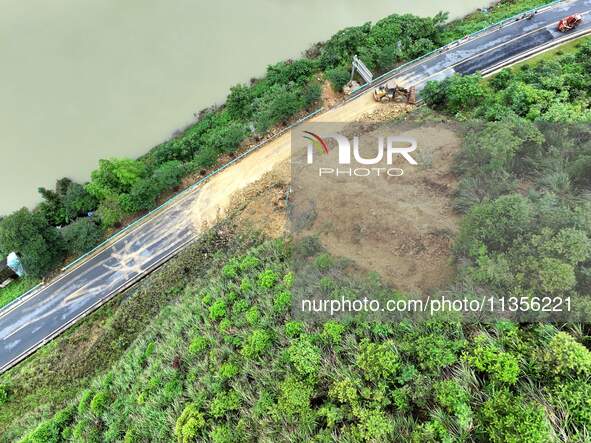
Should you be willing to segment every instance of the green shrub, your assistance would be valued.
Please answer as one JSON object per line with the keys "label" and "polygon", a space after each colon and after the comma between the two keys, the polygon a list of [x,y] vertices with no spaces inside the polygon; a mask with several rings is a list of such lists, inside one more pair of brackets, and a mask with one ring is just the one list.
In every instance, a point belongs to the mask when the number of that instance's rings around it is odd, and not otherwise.
{"label": "green shrub", "polygon": [[279,276],[271,269],[266,269],[258,275],[258,282],[259,286],[265,288],[269,288],[273,287],[278,280]]}
{"label": "green shrub", "polygon": [[340,66],[330,69],[325,72],[326,77],[330,82],[334,91],[337,92],[341,92],[344,86],[349,82],[351,73],[350,74],[350,69],[345,66]]}
{"label": "green shrub", "polygon": [[492,344],[485,343],[483,339],[476,339],[476,345],[468,359],[471,365],[477,370],[486,374],[494,381],[502,383],[513,384],[516,382],[520,372],[519,363],[515,356],[507,352],[501,351]]}
{"label": "green shrub", "polygon": [[73,419],[74,409],[72,408],[67,408],[57,412],[51,419],[50,419],[43,422],[37,426],[37,428],[23,438],[19,443],[59,443],[64,441],[62,434]]}
{"label": "green shrub", "polygon": [[493,77],[491,78],[490,83],[491,87],[498,91],[506,89],[507,87],[513,79],[514,75],[511,69],[506,68],[503,69]]}
{"label": "green shrub", "polygon": [[243,124],[235,122],[231,122],[223,126],[213,128],[203,136],[203,143],[205,148],[209,147],[214,148],[219,152],[233,152],[237,149],[248,134],[248,129]]}
{"label": "green shrub", "polygon": [[269,87],[263,96],[259,97],[255,102],[255,111],[253,117],[255,129],[259,133],[263,133],[276,124],[282,122],[291,117],[303,108],[305,104],[300,94],[300,90],[287,85],[276,84]]}
{"label": "green shrub", "polygon": [[202,336],[201,336],[194,337],[189,346],[189,353],[193,355],[195,355],[199,354],[205,350],[206,350],[210,343],[208,339]]}
{"label": "green shrub", "polygon": [[333,262],[332,263],[332,258],[329,254],[325,253],[324,253],[317,256],[314,261],[317,268],[322,271],[327,271],[332,266]]}
{"label": "green shrub", "polygon": [[223,275],[228,278],[233,278],[237,277],[240,269],[239,267],[239,263],[235,260],[231,260],[223,266],[222,271]]}
{"label": "green shrub", "polygon": [[284,276],[283,280],[283,284],[286,286],[284,287],[288,288],[288,289],[292,287],[294,283],[295,277],[293,272],[289,272]]}
{"label": "green shrub", "polygon": [[235,431],[226,425],[220,425],[215,427],[211,430],[210,435],[211,441],[214,443],[232,443],[237,441],[236,434],[235,436]]}
{"label": "green shrub", "polygon": [[435,383],[434,388],[437,402],[451,413],[455,412],[463,405],[469,401],[469,396],[467,391],[454,380],[446,380]]}
{"label": "green shrub", "polygon": [[524,197],[518,194],[513,194],[500,197],[493,201],[475,205],[467,214],[461,224],[461,230],[458,241],[458,246],[473,256],[478,254],[480,245],[485,245],[488,250],[505,250],[512,245],[515,240],[528,229],[532,221],[532,213],[529,201]]}
{"label": "green shrub", "polygon": [[104,391],[98,391],[93,397],[90,403],[90,411],[97,416],[102,414],[107,408],[111,400],[108,392]]}
{"label": "green shrub", "polygon": [[252,307],[246,312],[245,317],[247,321],[250,325],[253,325],[257,324],[261,317],[261,315],[257,307]]}
{"label": "green shrub", "polygon": [[270,334],[265,330],[261,329],[257,329],[252,332],[247,338],[243,346],[241,351],[244,356],[248,358],[252,358],[257,357],[261,355],[269,349],[272,343],[272,339]]}
{"label": "green shrub", "polygon": [[345,331],[345,326],[335,321],[330,320],[325,323],[323,327],[322,336],[323,340],[327,343],[332,345],[336,345],[340,344],[342,340],[342,336]]}
{"label": "green shrub", "polygon": [[312,59],[303,58],[294,61],[290,60],[284,62],[280,62],[273,65],[268,66],[266,74],[266,81],[272,84],[277,84],[286,85],[292,83],[302,85],[306,84],[311,77],[318,68],[317,60]]}
{"label": "green shrub", "polygon": [[240,289],[244,294],[252,289],[252,283],[249,277],[245,277],[241,280],[240,285]]}
{"label": "green shrub", "polygon": [[198,406],[194,404],[188,404],[176,421],[174,434],[177,438],[177,443],[192,443],[196,441],[202,429],[204,428],[206,423],[203,414],[198,410]]}
{"label": "green shrub", "polygon": [[387,441],[394,428],[392,421],[383,411],[377,410],[360,410],[358,413],[359,422],[355,428],[354,435],[358,436],[363,441],[371,442],[378,441]]}
{"label": "green shrub", "polygon": [[197,152],[193,160],[193,169],[204,168],[210,168],[217,164],[219,153],[216,147],[212,146],[204,146]]}
{"label": "green shrub", "polygon": [[210,405],[210,414],[214,417],[218,418],[222,417],[231,412],[239,409],[241,401],[239,395],[234,391],[227,392],[218,393],[213,400]]}
{"label": "green shrub", "polygon": [[591,375],[591,352],[584,346],[576,341],[572,336],[565,332],[558,332],[550,341],[548,345],[542,352],[542,360],[547,373],[562,380],[568,377],[587,377]]}
{"label": "green shrub", "polygon": [[436,109],[444,108],[449,112],[453,114],[463,111],[475,108],[480,104],[487,94],[486,88],[483,83],[482,78],[479,74],[467,75],[461,76],[456,74],[438,83],[428,82],[422,93],[422,95],[428,105]]}
{"label": "green shrub", "polygon": [[522,397],[513,396],[508,390],[501,390],[493,393],[490,398],[485,401],[480,411],[480,417],[483,429],[488,440],[494,443],[517,443],[521,442],[536,443],[548,443],[553,440],[551,436],[551,427],[545,415],[543,407]]}
{"label": "green shrub", "polygon": [[427,372],[437,373],[444,368],[453,365],[457,360],[457,352],[464,346],[462,341],[449,339],[444,336],[435,334],[426,334],[418,337],[407,345],[410,347],[409,352],[416,357],[419,368]]}
{"label": "green shrub", "polygon": [[319,348],[311,343],[307,338],[301,338],[289,346],[286,352],[289,360],[295,369],[297,373],[305,377],[315,377],[320,369],[321,359],[321,354]]}
{"label": "green shrub", "polygon": [[450,443],[454,441],[452,435],[440,419],[432,419],[417,426],[413,431],[411,437],[412,443]]}
{"label": "green shrub", "polygon": [[227,310],[227,306],[225,301],[221,299],[218,299],[210,306],[209,311],[209,318],[215,321],[220,320],[226,316]]}
{"label": "green shrub", "polygon": [[288,291],[280,291],[275,297],[273,301],[273,307],[274,311],[280,313],[287,312],[291,305],[292,297],[291,293]]}
{"label": "green shrub", "polygon": [[239,267],[241,271],[247,271],[254,268],[258,267],[260,265],[260,261],[261,260],[256,257],[251,255],[246,255],[240,262]]}
{"label": "green shrub", "polygon": [[400,367],[400,358],[394,347],[393,343],[389,342],[379,343],[374,343],[364,340],[361,344],[356,360],[357,365],[361,370],[364,376],[367,380],[376,381],[383,379],[387,380],[392,378],[398,371]]}
{"label": "green shrub", "polygon": [[304,325],[302,322],[294,321],[288,321],[284,326],[284,331],[286,336],[291,337],[296,337],[303,333],[304,331]]}
{"label": "green shrub", "polygon": [[301,98],[302,96],[303,105],[305,108],[309,108],[314,105],[318,103],[322,96],[322,85],[316,81],[312,81],[305,86],[302,91]]}
{"label": "green shrub", "polygon": [[219,370],[219,374],[221,378],[225,379],[229,379],[233,377],[239,373],[239,369],[235,364],[231,363],[225,363],[220,366]]}
{"label": "green shrub", "polygon": [[292,377],[290,377],[282,382],[279,389],[280,393],[278,401],[278,407],[279,411],[288,416],[303,415],[309,412],[310,408],[310,401],[314,391],[313,387]]}

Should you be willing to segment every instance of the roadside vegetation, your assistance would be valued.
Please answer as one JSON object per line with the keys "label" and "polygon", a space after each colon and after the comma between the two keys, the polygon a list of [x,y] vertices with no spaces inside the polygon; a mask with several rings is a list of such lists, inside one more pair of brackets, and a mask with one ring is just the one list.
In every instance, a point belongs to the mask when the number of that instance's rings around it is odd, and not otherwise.
{"label": "roadside vegetation", "polygon": [[15,368],[0,376],[0,442],[15,441],[42,420],[52,415],[58,409],[71,402],[94,378],[110,368],[122,357],[128,348],[167,305],[176,301],[187,285],[204,285],[212,269],[219,269],[230,256],[246,250],[258,241],[256,235],[232,233],[227,226],[218,226],[181,252],[172,260],[132,288],[115,298],[85,319],[45,346]]}
{"label": "roadside vegetation", "polygon": [[[184,287],[179,302],[164,309],[152,324],[109,371],[97,378],[78,394],[79,398],[28,434],[22,442],[74,441],[101,442],[175,441],[180,442],[208,441],[222,443],[255,441],[446,442],[474,441],[517,442],[585,441],[591,423],[587,379],[591,373],[591,352],[576,339],[585,339],[585,331],[576,328],[574,336],[549,325],[520,326],[506,321],[486,326],[433,321],[419,324],[362,322],[354,319],[320,323],[297,320],[290,315],[293,275],[290,270],[291,245],[281,240],[265,242],[227,260],[201,284]],[[333,266],[344,266],[337,260],[329,260],[321,248],[308,248],[308,258],[328,280]],[[349,290],[339,281],[330,283],[335,292]],[[367,285],[377,291],[384,290],[373,280]]]}
{"label": "roadside vegetation", "polygon": [[409,15],[392,15],[377,22],[344,29],[325,42],[312,47],[299,59],[285,61],[269,66],[264,77],[233,86],[224,106],[204,110],[199,114],[198,121],[173,138],[157,146],[139,159],[102,159],[87,184],[78,184],[67,178],[59,179],[53,189],[38,188],[43,200],[33,211],[23,208],[0,220],[0,255],[14,251],[18,252],[29,275],[38,278],[47,276],[69,258],[77,257],[97,245],[103,238],[125,223],[155,207],[162,197],[179,190],[185,178],[196,179],[222,161],[227,161],[241,147],[263,139],[295,118],[319,107],[323,80],[328,79],[337,91],[349,80],[351,59],[355,53],[376,73],[382,73],[401,63],[423,55],[442,45],[517,13],[541,5],[541,0],[502,1],[486,13],[477,12],[463,20],[446,23],[446,14],[441,13],[432,18],[422,18]]}
{"label": "roadside vegetation", "polygon": [[9,284],[7,287],[0,289],[0,308],[10,303],[23,294],[38,284],[39,280],[33,278],[25,277]]}
{"label": "roadside vegetation", "polygon": [[434,109],[442,110],[463,120],[477,118],[489,121],[499,121],[515,118],[521,118],[537,122],[571,123],[591,121],[591,41],[587,40],[583,43],[575,43],[575,50],[566,53],[556,52],[556,57],[542,59],[536,62],[523,64],[517,69],[504,69],[489,81],[484,81],[478,73],[466,76],[454,75],[441,82],[428,82],[422,93],[425,102]]}

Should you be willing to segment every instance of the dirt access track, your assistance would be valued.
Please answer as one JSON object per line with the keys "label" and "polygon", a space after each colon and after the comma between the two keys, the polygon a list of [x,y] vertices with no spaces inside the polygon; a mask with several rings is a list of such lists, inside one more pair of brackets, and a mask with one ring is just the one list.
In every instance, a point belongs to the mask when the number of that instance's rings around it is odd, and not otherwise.
{"label": "dirt access track", "polygon": [[[200,188],[199,194],[191,208],[191,219],[194,226],[200,231],[225,215],[230,205],[233,195],[239,191],[254,183],[281,163],[289,159],[291,151],[291,132],[288,132],[261,147],[235,164],[213,177]],[[313,122],[356,122],[364,115],[374,112],[385,105],[374,101],[372,95],[367,93],[357,99],[327,111],[308,121]]]}

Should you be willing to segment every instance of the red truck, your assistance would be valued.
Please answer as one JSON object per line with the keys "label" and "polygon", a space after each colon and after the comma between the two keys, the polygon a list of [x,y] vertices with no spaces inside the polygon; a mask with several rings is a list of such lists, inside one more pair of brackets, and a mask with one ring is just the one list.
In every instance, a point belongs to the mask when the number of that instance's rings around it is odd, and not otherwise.
{"label": "red truck", "polygon": [[559,21],[557,26],[557,30],[561,32],[566,32],[572,30],[582,22],[582,14],[575,14],[564,18]]}

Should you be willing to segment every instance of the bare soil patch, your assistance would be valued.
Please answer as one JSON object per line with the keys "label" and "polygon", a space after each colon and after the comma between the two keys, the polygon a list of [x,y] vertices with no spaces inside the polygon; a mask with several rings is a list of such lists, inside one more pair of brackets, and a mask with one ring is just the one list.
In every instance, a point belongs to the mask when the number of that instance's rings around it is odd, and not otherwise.
{"label": "bare soil patch", "polygon": [[343,94],[334,91],[331,84],[328,80],[325,80],[322,85],[322,93],[321,97],[323,106],[327,108],[331,108],[342,100]]}
{"label": "bare soil patch", "polygon": [[349,177],[336,177],[327,182],[325,177],[319,177],[316,171],[308,176],[294,178],[294,204],[309,202],[313,222],[299,233],[303,235],[317,235],[325,248],[332,254],[351,259],[362,269],[378,272],[385,281],[399,290],[424,292],[445,286],[455,273],[450,249],[457,230],[459,216],[453,211],[452,198],[457,182],[451,170],[453,158],[459,147],[460,141],[454,132],[443,125],[433,125],[409,130],[403,134],[417,138],[419,145],[415,156],[420,165],[412,167],[404,167],[405,173],[400,177],[383,176],[372,180],[353,180]]}
{"label": "bare soil patch", "polygon": [[236,213],[235,222],[240,226],[259,231],[272,238],[277,238],[287,233],[287,218],[286,213],[290,176],[290,166],[288,161],[284,161],[257,181],[233,197],[230,204],[230,213]]}

